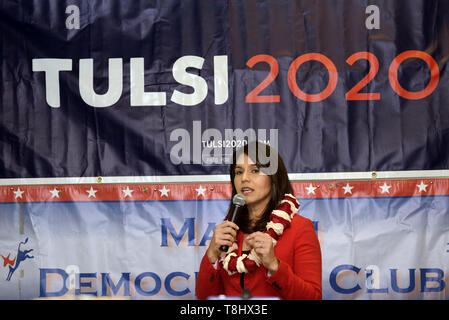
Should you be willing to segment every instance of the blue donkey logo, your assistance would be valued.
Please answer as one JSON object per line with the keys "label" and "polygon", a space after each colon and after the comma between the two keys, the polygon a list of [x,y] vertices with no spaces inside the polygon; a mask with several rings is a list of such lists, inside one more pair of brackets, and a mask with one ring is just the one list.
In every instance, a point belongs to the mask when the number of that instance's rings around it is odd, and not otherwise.
{"label": "blue donkey logo", "polygon": [[21,245],[25,245],[28,241],[27,237],[24,242],[20,242],[18,246],[17,257],[13,260],[9,259],[10,255],[9,253],[7,257],[2,256],[2,257],[4,261],[4,266],[9,265],[9,272],[7,276],[6,280],[9,281],[21,262],[27,259],[31,259],[35,257],[28,254],[34,249],[25,250],[21,250]]}

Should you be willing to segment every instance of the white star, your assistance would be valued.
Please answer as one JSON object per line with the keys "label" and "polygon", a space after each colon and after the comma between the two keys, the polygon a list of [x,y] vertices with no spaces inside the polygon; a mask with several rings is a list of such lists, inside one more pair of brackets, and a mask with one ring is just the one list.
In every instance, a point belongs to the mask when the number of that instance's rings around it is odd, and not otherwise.
{"label": "white star", "polygon": [[170,190],[171,189],[166,189],[166,188],[164,185],[163,188],[157,191],[161,192],[161,197],[163,196],[167,196],[168,198],[168,193]]}
{"label": "white star", "polygon": [[393,186],[389,185],[387,185],[386,182],[381,186],[380,185],[382,195],[384,193],[389,193],[389,189]]}
{"label": "white star", "polygon": [[309,186],[304,189],[307,189],[307,194],[314,194],[315,196],[315,191],[317,188],[318,187],[313,187],[311,183]]}
{"label": "white star", "polygon": [[428,185],[426,183],[425,185],[423,181],[420,181],[422,182],[418,185],[416,186],[419,188],[418,192],[423,192],[421,191],[427,192],[426,188],[427,188]]}
{"label": "white star", "polygon": [[58,191],[56,187],[52,190],[50,190],[51,195],[52,193],[52,198],[59,198],[59,189]]}
{"label": "white star", "polygon": [[134,190],[129,189],[129,186],[127,186],[127,188],[121,191],[124,193],[124,194],[125,199],[128,195],[131,199],[132,196],[132,193]]}
{"label": "white star", "polygon": [[208,189],[204,188],[200,185],[198,189],[194,189],[197,191],[197,197],[201,195],[204,196],[205,196],[204,192]]}
{"label": "white star", "polygon": [[92,197],[96,198],[96,192],[98,192],[98,190],[94,190],[92,186],[91,186],[90,190],[86,190],[86,191],[88,194],[88,198]]}
{"label": "white star", "polygon": [[15,199],[20,198],[22,198],[22,196],[24,192],[25,191],[21,191],[19,187],[17,191],[14,191],[15,197]]}
{"label": "white star", "polygon": [[352,191],[351,190],[355,187],[350,186],[349,183],[344,187],[343,186],[344,191],[345,189],[344,194],[348,193],[352,194]]}

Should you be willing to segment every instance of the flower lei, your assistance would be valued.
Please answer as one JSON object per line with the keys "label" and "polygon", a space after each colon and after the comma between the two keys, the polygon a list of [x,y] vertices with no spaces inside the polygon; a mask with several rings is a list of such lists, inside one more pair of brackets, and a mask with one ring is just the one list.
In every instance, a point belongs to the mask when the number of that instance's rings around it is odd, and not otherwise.
{"label": "flower lei", "polygon": [[[298,212],[300,204],[292,194],[285,194],[283,199],[278,207],[270,213],[270,219],[265,228],[264,233],[268,234],[272,239],[274,247],[276,245],[277,241],[283,233],[289,226],[294,215]],[[236,272],[243,273],[247,273],[252,272],[260,266],[261,262],[260,258],[253,248],[249,254],[243,254],[238,257],[238,246],[235,241],[225,254],[221,257],[220,262],[229,275],[235,274]]]}

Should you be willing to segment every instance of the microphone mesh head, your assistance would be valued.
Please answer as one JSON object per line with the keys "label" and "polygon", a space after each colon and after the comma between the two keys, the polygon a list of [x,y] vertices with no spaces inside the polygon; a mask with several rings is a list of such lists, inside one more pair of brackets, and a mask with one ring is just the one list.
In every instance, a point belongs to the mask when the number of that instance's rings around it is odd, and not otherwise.
{"label": "microphone mesh head", "polygon": [[246,201],[244,196],[240,194],[236,194],[233,198],[232,202],[234,203],[232,204],[239,206],[244,206],[246,202]]}

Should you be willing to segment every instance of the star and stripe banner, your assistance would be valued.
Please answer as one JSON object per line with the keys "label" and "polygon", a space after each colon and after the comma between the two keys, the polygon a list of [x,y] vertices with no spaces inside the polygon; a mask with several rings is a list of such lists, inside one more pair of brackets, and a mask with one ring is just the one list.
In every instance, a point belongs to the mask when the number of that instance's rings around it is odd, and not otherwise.
{"label": "star and stripe banner", "polygon": [[[32,201],[47,202],[90,201],[136,201],[177,200],[228,199],[231,195],[231,186],[229,182],[215,183],[204,183],[142,184],[86,184],[34,185],[4,186],[0,187],[2,198],[5,202],[28,202]],[[445,189],[446,179],[438,179],[402,180],[393,180],[351,181],[347,182],[341,181],[294,181],[293,185],[297,198],[318,198],[369,197],[389,197],[393,195],[397,197],[430,196],[445,196],[449,190]]]}
{"label": "star and stripe banner", "polygon": [[0,0],[0,299],[71,298],[84,297],[134,299],[195,299],[195,279],[216,224],[222,222],[230,205],[231,189],[229,170],[234,150],[255,139],[271,145],[282,156],[300,206],[299,213],[312,221],[321,246],[323,299],[449,299],[449,41],[449,3],[444,0],[397,0],[393,1],[331,0],[222,0],[91,1],[71,0]]}

